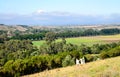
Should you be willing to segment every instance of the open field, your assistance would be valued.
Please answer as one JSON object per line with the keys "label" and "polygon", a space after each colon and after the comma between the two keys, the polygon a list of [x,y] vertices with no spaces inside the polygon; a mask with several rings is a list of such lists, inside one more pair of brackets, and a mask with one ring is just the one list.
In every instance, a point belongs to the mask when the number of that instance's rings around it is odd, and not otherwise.
{"label": "open field", "polygon": [[94,62],[87,63],[82,65],[76,66],[77,65],[71,66],[66,67],[64,68],[60,68],[47,71],[49,70],[47,70],[43,72],[30,75],[23,76],[26,77],[120,77],[120,64],[119,60],[120,62],[120,57],[114,57],[116,58],[111,58],[103,60],[99,60]]}
{"label": "open field", "polygon": [[[116,35],[112,35],[100,36],[94,36],[80,37],[70,38],[66,38],[67,43],[77,44],[78,45],[83,44],[90,45],[88,46],[95,44],[100,43],[98,44],[102,44],[109,43],[116,42],[120,41],[120,34]],[[46,42],[44,41],[33,41],[33,43],[35,46],[39,46],[43,44],[44,43]],[[61,39],[56,40],[59,41],[61,41]]]}

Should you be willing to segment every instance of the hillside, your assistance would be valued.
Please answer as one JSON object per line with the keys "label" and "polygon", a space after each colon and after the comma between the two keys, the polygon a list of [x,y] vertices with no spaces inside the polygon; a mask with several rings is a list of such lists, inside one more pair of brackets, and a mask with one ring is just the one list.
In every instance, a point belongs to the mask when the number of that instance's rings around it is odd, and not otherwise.
{"label": "hillside", "polygon": [[78,66],[74,65],[76,66],[71,66],[63,68],[60,68],[48,71],[49,70],[47,70],[43,72],[30,75],[22,76],[25,77],[120,77],[120,64],[119,60],[120,62],[120,57],[114,57],[116,58],[111,58],[103,60],[99,60],[95,62],[86,63],[86,64]]}
{"label": "hillside", "polygon": [[9,31],[15,31],[16,30],[21,31],[25,31],[29,29],[35,29],[48,30],[52,30],[56,29],[54,30],[59,29],[99,29],[97,30],[105,29],[109,29],[116,28],[120,29],[120,25],[114,24],[115,25],[110,24],[112,25],[99,25],[101,24],[97,25],[75,25],[67,26],[69,25],[57,26],[46,26],[36,25],[38,26],[30,25],[10,25],[0,24],[0,30]]}
{"label": "hillside", "polygon": [[0,25],[0,30],[9,31],[13,31],[17,30],[20,31],[24,31],[28,30],[28,29],[22,26],[16,25],[12,26],[4,25]]}

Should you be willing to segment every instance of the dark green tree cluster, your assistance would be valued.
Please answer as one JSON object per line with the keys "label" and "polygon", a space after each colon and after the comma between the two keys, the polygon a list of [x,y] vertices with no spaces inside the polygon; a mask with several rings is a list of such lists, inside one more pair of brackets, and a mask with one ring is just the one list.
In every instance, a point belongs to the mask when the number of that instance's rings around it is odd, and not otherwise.
{"label": "dark green tree cluster", "polygon": [[1,30],[0,30],[0,43],[2,43],[7,40],[8,40],[7,35],[7,31]]}
{"label": "dark green tree cluster", "polygon": [[0,31],[0,35],[8,33],[6,32],[8,31],[0,30]]}
{"label": "dark green tree cluster", "polygon": [[44,37],[47,37],[44,35],[48,34],[50,38],[51,36],[52,38],[51,34],[48,33],[56,33],[56,38],[63,38],[72,37],[87,36],[103,35],[105,35],[119,34],[120,33],[120,29],[116,28],[106,29],[96,30],[98,29],[76,29],[78,30],[74,29],[74,28],[69,30],[67,29],[62,30],[62,27],[60,30],[59,27],[56,31],[56,29],[51,31],[49,30],[44,30],[34,29],[31,31],[29,30],[25,32],[27,33],[21,33],[20,31],[16,31],[14,32],[14,36],[9,39],[13,39],[26,40],[30,39],[28,40],[43,40],[45,38],[46,41],[48,39]]}
{"label": "dark green tree cluster", "polygon": [[118,46],[114,48],[107,51],[103,51],[100,55],[101,58],[103,59],[113,57],[120,56],[120,46]]}
{"label": "dark green tree cluster", "polygon": [[62,65],[63,67],[71,65],[74,65],[75,63],[75,58],[72,58],[71,55],[67,55],[65,58],[64,60],[63,58]]}
{"label": "dark green tree cluster", "polygon": [[120,29],[116,28],[112,28],[110,29],[102,29],[100,32],[101,34],[106,35],[119,34],[120,33]]}
{"label": "dark green tree cluster", "polygon": [[32,54],[33,52],[38,50],[36,49],[38,48],[34,47],[33,48],[32,41],[28,40],[22,40],[24,41],[16,40],[12,40],[8,41],[3,42],[5,43],[0,44],[0,65],[5,65],[3,64],[9,60],[21,59],[31,56],[31,52]]}
{"label": "dark green tree cluster", "polygon": [[45,33],[38,33],[36,34],[26,34],[22,35],[16,34],[17,35],[10,38],[10,39],[14,39],[23,40],[43,40],[44,36],[45,38]]}
{"label": "dark green tree cluster", "polygon": [[100,51],[107,50],[108,50],[112,48],[116,47],[120,45],[119,41],[118,43],[114,43],[106,44],[94,44],[91,48],[91,53],[96,54],[98,54],[102,52]]}
{"label": "dark green tree cluster", "polygon": [[73,31],[72,30],[70,31],[59,32],[57,33],[57,37],[65,37],[63,38],[70,37],[74,37],[85,36],[89,36],[102,35],[106,35],[119,34],[120,33],[120,29],[116,28],[112,28],[110,29],[102,29],[100,30],[88,29],[83,30]]}
{"label": "dark green tree cluster", "polygon": [[0,43],[5,43],[3,42],[9,39],[7,37],[6,34],[3,34],[1,35],[0,36]]}
{"label": "dark green tree cluster", "polygon": [[57,42],[55,41],[56,37],[56,34],[52,32],[48,32],[46,35],[45,40],[46,40],[46,44],[42,45],[39,50],[40,50],[40,53],[43,54],[56,54],[60,52],[68,51],[69,52],[77,49],[77,45],[72,44],[68,43],[70,44],[67,44],[65,39],[63,37],[61,42]]}
{"label": "dark green tree cluster", "polygon": [[55,41],[56,37],[56,34],[53,32],[48,32],[47,34],[46,32],[45,39],[46,43],[49,44],[50,44]]}
{"label": "dark green tree cluster", "polygon": [[75,55],[73,58],[72,53],[73,52],[62,52],[64,53],[60,53],[56,55],[47,55],[33,56],[29,58],[24,59],[10,60],[7,62],[5,64],[1,69],[0,72],[0,76],[7,77],[17,77],[23,75],[29,74],[42,71],[48,69],[48,70],[51,69],[60,67],[64,66],[73,65],[75,64],[75,57],[76,59]]}

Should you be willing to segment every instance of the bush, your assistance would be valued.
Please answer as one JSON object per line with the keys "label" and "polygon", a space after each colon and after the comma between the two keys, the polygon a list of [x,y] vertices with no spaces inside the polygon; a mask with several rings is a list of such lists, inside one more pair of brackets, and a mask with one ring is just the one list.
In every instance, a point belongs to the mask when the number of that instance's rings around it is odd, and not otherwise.
{"label": "bush", "polygon": [[62,65],[63,67],[68,66],[74,65],[75,64],[74,60],[76,59],[74,58],[73,58],[69,55],[68,54],[62,62]]}
{"label": "bush", "polygon": [[108,53],[104,51],[105,52],[100,53],[100,58],[103,59],[108,58],[109,57]]}
{"label": "bush", "polygon": [[70,52],[70,54],[72,57],[79,58],[83,55],[82,52],[75,51],[71,51],[73,52]]}
{"label": "bush", "polygon": [[95,60],[94,59],[94,57],[89,54],[85,55],[85,61],[88,62]]}
{"label": "bush", "polygon": [[101,53],[100,52],[100,57],[103,59],[111,57],[115,57],[120,55],[120,47],[116,47],[110,50],[106,51],[105,51]]}
{"label": "bush", "polygon": [[120,54],[120,47],[115,47],[117,48],[111,49],[108,53],[108,55],[111,57],[119,56]]}

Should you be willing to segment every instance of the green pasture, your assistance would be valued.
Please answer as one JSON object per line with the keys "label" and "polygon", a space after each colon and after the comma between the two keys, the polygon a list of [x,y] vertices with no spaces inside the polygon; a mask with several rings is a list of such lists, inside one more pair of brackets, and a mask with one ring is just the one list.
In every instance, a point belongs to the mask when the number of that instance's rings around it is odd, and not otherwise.
{"label": "green pasture", "polygon": [[[99,43],[99,44],[103,44],[107,43],[116,42],[120,40],[120,34],[118,35],[114,35],[100,36],[93,36],[81,37],[67,38],[66,39],[67,43],[70,43],[78,45],[85,44],[90,46],[91,45]],[[43,40],[39,41],[33,41],[33,45],[35,46],[39,46],[38,47],[45,43],[45,41]],[[58,42],[62,40],[60,39],[55,40]]]}

